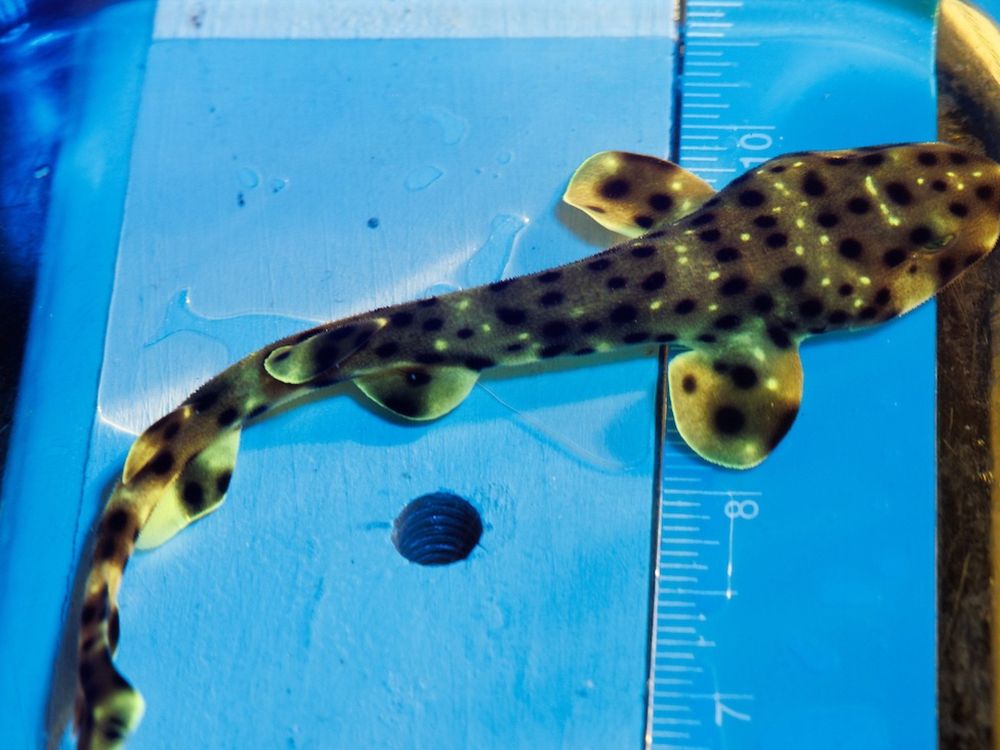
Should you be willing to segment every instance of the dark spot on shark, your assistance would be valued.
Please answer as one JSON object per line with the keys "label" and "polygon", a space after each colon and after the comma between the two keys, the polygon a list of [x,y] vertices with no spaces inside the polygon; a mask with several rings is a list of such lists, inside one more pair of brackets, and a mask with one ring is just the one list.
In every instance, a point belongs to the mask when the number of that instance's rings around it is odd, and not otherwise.
{"label": "dark spot on shark", "polygon": [[819,298],[813,297],[802,301],[799,305],[799,313],[805,318],[812,318],[821,314],[824,307],[823,303]]}
{"label": "dark spot on shark", "polygon": [[239,415],[239,411],[233,407],[228,407],[217,415],[217,422],[220,427],[227,427],[235,422]]}
{"label": "dark spot on shark", "polygon": [[390,314],[390,324],[394,327],[401,328],[409,326],[413,321],[414,317],[412,313],[405,311],[401,311]]}
{"label": "dark spot on shark", "polygon": [[636,246],[631,249],[631,254],[633,257],[641,259],[650,257],[654,255],[656,248],[652,245],[645,244]]}
{"label": "dark spot on shark", "polygon": [[540,297],[538,301],[540,306],[545,307],[552,307],[560,305],[564,302],[564,295],[558,291],[550,291]]}
{"label": "dark spot on shark", "polygon": [[652,193],[648,199],[648,205],[654,210],[660,212],[665,212],[670,210],[674,204],[674,200],[670,195],[663,193]]}
{"label": "dark spot on shark", "polygon": [[611,266],[612,262],[606,258],[600,258],[588,263],[587,266],[591,271],[600,272],[606,270]]}
{"label": "dark spot on shark", "polygon": [[623,277],[619,276],[609,278],[606,282],[607,289],[616,290],[624,288],[627,284],[627,279]]}
{"label": "dark spot on shark", "polygon": [[698,235],[699,239],[705,242],[713,242],[718,241],[721,237],[721,232],[717,229],[713,228],[701,231]]}
{"label": "dark spot on shark", "polygon": [[539,283],[548,284],[553,283],[562,278],[562,271],[548,271],[537,276],[537,280]]}
{"label": "dark spot on shark", "polygon": [[787,244],[787,236],[783,233],[772,233],[766,237],[765,244],[772,249],[777,249],[783,247]]}
{"label": "dark spot on shark", "polygon": [[912,194],[906,186],[899,182],[892,182],[886,185],[886,192],[891,201],[902,206],[910,205],[913,200]]}
{"label": "dark spot on shark", "polygon": [[894,248],[885,252],[883,256],[883,262],[888,267],[893,268],[902,264],[906,260],[907,256],[906,251],[900,248]]}
{"label": "dark spot on shark", "polygon": [[824,195],[827,191],[827,187],[825,183],[820,177],[818,173],[814,171],[809,171],[806,175],[803,181],[802,188],[804,193],[810,196],[817,197]]}
{"label": "dark spot on shark", "polygon": [[807,271],[802,265],[794,265],[782,269],[779,275],[781,280],[784,285],[790,288],[797,288],[803,285],[807,277]]}
{"label": "dark spot on shark", "polygon": [[938,158],[934,153],[927,151],[920,151],[917,156],[917,161],[924,166],[934,166],[938,164]]}
{"label": "dark spot on shark", "polygon": [[414,369],[406,372],[404,377],[408,385],[416,387],[425,386],[431,382],[431,376],[426,371],[419,369]]}
{"label": "dark spot on shark", "polygon": [[960,202],[952,202],[949,206],[949,212],[953,215],[960,218],[967,216],[969,211],[967,206]]}
{"label": "dark spot on shark", "polygon": [[764,194],[757,190],[749,189],[741,192],[739,196],[739,203],[743,206],[748,208],[761,206],[765,202],[765,198]]}
{"label": "dark spot on shark", "polygon": [[664,273],[657,271],[646,277],[641,284],[642,289],[649,292],[658,290],[664,287],[666,282],[666,277]]}
{"label": "dark spot on shark", "polygon": [[627,333],[622,339],[625,344],[634,344],[643,342],[649,339],[650,335],[648,332],[640,332]]}
{"label": "dark spot on shark", "polygon": [[861,215],[868,213],[872,207],[870,203],[865,197],[853,197],[847,203],[847,210],[854,214]]}
{"label": "dark spot on shark", "polygon": [[741,276],[733,276],[724,281],[720,287],[720,293],[725,296],[734,296],[744,293],[748,287],[748,283],[747,279]]}
{"label": "dark spot on shark", "polygon": [[440,318],[429,318],[422,325],[422,330],[429,332],[434,332],[439,330],[444,326],[444,321]]}
{"label": "dark spot on shark", "polygon": [[931,229],[925,225],[919,225],[912,230],[909,237],[912,244],[920,246],[925,246],[930,242],[933,236],[933,233]]}
{"label": "dark spot on shark", "polygon": [[495,361],[486,357],[476,356],[472,356],[464,359],[464,365],[469,369],[478,372],[491,367],[495,365]]}
{"label": "dark spot on shark", "polygon": [[842,310],[835,310],[828,315],[827,319],[830,324],[839,325],[847,321],[849,317],[848,313]]}
{"label": "dark spot on shark", "polygon": [[676,303],[674,310],[678,315],[686,315],[692,312],[696,306],[695,300],[689,298],[685,298]]}
{"label": "dark spot on shark", "polygon": [[694,375],[688,374],[682,378],[682,388],[685,393],[692,394],[697,390],[697,380]]}
{"label": "dark spot on shark", "polygon": [[185,483],[182,492],[182,500],[190,515],[195,515],[199,513],[203,510],[205,501],[204,490],[200,483],[192,480]]}
{"label": "dark spot on shark", "polygon": [[868,166],[880,166],[885,160],[885,156],[880,153],[871,153],[864,155],[861,159],[862,163]]}
{"label": "dark spot on shark", "polygon": [[174,458],[172,453],[165,449],[158,452],[149,463],[150,470],[155,474],[162,476],[170,472],[174,465]]}
{"label": "dark spot on shark", "polygon": [[501,307],[496,310],[497,318],[504,324],[513,326],[523,324],[527,319],[527,314],[524,310],[516,308]]}
{"label": "dark spot on shark", "polygon": [[835,226],[839,223],[839,218],[837,214],[830,212],[823,212],[817,216],[816,220],[819,225],[825,228],[831,228]]}
{"label": "dark spot on shark", "polygon": [[858,240],[854,238],[845,238],[839,243],[838,252],[845,258],[851,260],[856,260],[861,257],[864,249],[862,243]]}
{"label": "dark spot on shark", "polygon": [[633,222],[638,226],[644,229],[651,228],[655,222],[654,218],[646,215],[637,215],[633,217]]}
{"label": "dark spot on shark", "polygon": [[754,297],[751,304],[754,310],[759,313],[764,314],[768,313],[774,308],[774,301],[771,295],[767,293],[761,293]]}
{"label": "dark spot on shark", "polygon": [[730,377],[736,387],[745,390],[755,387],[759,381],[756,371],[751,367],[744,364],[738,364],[733,366],[729,374]]}
{"label": "dark spot on shark", "polygon": [[611,312],[609,318],[612,323],[619,325],[623,325],[629,323],[634,322],[638,314],[636,308],[628,304],[622,304],[614,308]]}
{"label": "dark spot on shark", "polygon": [[753,224],[759,228],[767,229],[775,227],[777,224],[777,219],[771,215],[764,214],[756,217],[753,221]]}
{"label": "dark spot on shark", "polygon": [[774,345],[781,349],[786,349],[790,347],[792,342],[786,331],[778,326],[769,326],[767,330],[768,335]]}
{"label": "dark spot on shark", "polygon": [[690,224],[693,227],[698,227],[706,225],[715,221],[716,215],[711,212],[703,212],[691,219]]}
{"label": "dark spot on shark", "polygon": [[626,180],[618,178],[613,178],[605,181],[598,190],[602,197],[612,200],[620,199],[628,195],[631,189],[630,183]]}
{"label": "dark spot on shark", "polygon": [[741,258],[741,254],[737,249],[730,247],[723,247],[716,251],[715,256],[716,260],[723,263],[735,261]]}
{"label": "dark spot on shark", "polygon": [[733,436],[739,434],[744,428],[746,421],[745,415],[738,407],[731,405],[724,405],[715,410],[713,417],[713,421],[716,431],[721,434],[728,436]]}

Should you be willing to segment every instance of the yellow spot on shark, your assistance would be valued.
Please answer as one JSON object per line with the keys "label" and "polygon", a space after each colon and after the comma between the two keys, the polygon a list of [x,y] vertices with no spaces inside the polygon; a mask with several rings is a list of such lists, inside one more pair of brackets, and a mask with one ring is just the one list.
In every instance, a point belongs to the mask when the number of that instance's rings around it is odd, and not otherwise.
{"label": "yellow spot on shark", "polygon": [[794,250],[795,254],[799,256],[803,256],[805,251],[804,247],[801,245],[797,245]]}
{"label": "yellow spot on shark", "polygon": [[525,341],[531,338],[531,334],[528,332],[522,332],[518,334],[517,339],[521,341]]}
{"label": "yellow spot on shark", "polygon": [[779,387],[779,383],[777,379],[773,377],[770,377],[765,380],[765,386],[768,390],[773,391],[777,391]]}
{"label": "yellow spot on shark", "polygon": [[441,352],[446,351],[449,345],[447,341],[443,339],[437,339],[434,343],[434,347],[436,351]]}
{"label": "yellow spot on shark", "polygon": [[713,303],[708,306],[708,310],[711,312],[714,312],[718,310],[719,306],[717,303]]}
{"label": "yellow spot on shark", "polygon": [[711,281],[714,281],[720,278],[721,274],[721,273],[717,271],[713,271],[709,273],[707,278]]}
{"label": "yellow spot on shark", "polygon": [[872,282],[870,277],[866,276],[861,276],[859,279],[860,283],[867,286],[867,285],[871,285]]}
{"label": "yellow spot on shark", "polygon": [[821,280],[821,286],[826,287],[830,286],[832,282],[830,277],[823,277]]}
{"label": "yellow spot on shark", "polygon": [[744,242],[749,242],[751,239],[751,235],[745,232],[740,234],[740,240]]}
{"label": "yellow spot on shark", "polygon": [[483,323],[480,327],[483,332],[485,333],[489,333],[493,330],[492,329],[491,325],[487,323]]}
{"label": "yellow spot on shark", "polygon": [[470,307],[471,303],[471,299],[463,299],[458,303],[457,308],[460,310],[466,310]]}
{"label": "yellow spot on shark", "polygon": [[652,311],[656,311],[661,308],[663,304],[662,300],[657,300],[650,303],[649,308]]}

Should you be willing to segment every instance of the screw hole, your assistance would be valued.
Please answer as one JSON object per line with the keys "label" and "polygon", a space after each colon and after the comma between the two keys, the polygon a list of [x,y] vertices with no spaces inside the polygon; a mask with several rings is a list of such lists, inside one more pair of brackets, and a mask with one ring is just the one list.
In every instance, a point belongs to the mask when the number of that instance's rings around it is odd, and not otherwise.
{"label": "screw hole", "polygon": [[483,530],[482,521],[478,511],[466,500],[454,494],[441,492],[421,496],[409,502],[395,519],[392,538],[395,546],[401,555],[410,561],[422,565],[446,565],[465,559],[479,543]]}

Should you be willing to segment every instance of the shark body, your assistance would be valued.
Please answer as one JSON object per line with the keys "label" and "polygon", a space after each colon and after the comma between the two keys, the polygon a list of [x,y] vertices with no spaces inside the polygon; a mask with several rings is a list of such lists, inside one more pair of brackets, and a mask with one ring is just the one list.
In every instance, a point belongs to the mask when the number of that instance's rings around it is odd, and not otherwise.
{"label": "shark body", "polygon": [[145,710],[141,696],[115,669],[112,658],[118,639],[117,594],[125,564],[135,548],[155,547],[220,505],[228,488],[243,426],[270,411],[320,389],[351,381],[385,409],[410,419],[431,420],[450,412],[466,397],[483,370],[559,357],[579,357],[622,348],[675,343],[689,349],[671,360],[668,373],[671,403],[680,435],[701,457],[731,468],[748,468],[760,462],[777,446],[793,424],[803,392],[799,344],[810,335],[869,327],[912,310],[992,250],[1000,233],[1000,166],[988,159],[945,144],[930,143],[784,155],[751,170],[717,194],[695,175],[659,158],[609,151],[587,159],[571,180],[565,199],[627,239],[600,254],[560,267],[467,290],[379,309],[316,327],[265,346],[216,376],[137,438],[100,522],[81,618],[77,718],[80,748],[119,748]]}

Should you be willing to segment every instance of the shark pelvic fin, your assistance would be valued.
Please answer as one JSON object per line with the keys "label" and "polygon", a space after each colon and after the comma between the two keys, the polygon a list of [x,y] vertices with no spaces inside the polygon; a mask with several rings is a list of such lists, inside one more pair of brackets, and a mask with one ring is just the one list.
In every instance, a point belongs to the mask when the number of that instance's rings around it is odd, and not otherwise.
{"label": "shark pelvic fin", "polygon": [[386,325],[387,321],[383,318],[371,318],[363,320],[333,323],[311,334],[294,344],[279,347],[270,352],[264,363],[265,370],[278,381],[290,384],[300,384],[312,381],[325,375],[334,374],[351,355],[362,349],[376,332]]}
{"label": "shark pelvic fin", "polygon": [[697,209],[715,193],[712,187],[692,173],[671,162],[654,157],[618,151],[605,151],[591,156],[576,170],[562,199],[586,213],[603,226],[626,237],[638,237],[658,225],[670,224]]}
{"label": "shark pelvic fin", "polygon": [[363,393],[381,406],[402,417],[413,420],[430,420],[440,417],[456,408],[468,395],[478,378],[478,372],[462,367],[431,367],[416,365],[377,372],[357,378],[355,382]]}
{"label": "shark pelvic fin", "polygon": [[802,394],[802,370],[797,348],[780,349],[763,345],[759,347],[731,349],[715,352],[696,350],[681,354],[671,361],[668,372],[671,406],[677,427],[683,439],[703,458],[730,468],[749,468],[761,462],[778,444],[790,428],[797,414]]}
{"label": "shark pelvic fin", "polygon": [[240,430],[236,429],[224,432],[214,441],[190,460],[175,480],[168,486],[150,514],[136,541],[136,547],[145,550],[161,545],[194,521],[206,515],[219,507],[225,498],[239,448]]}

